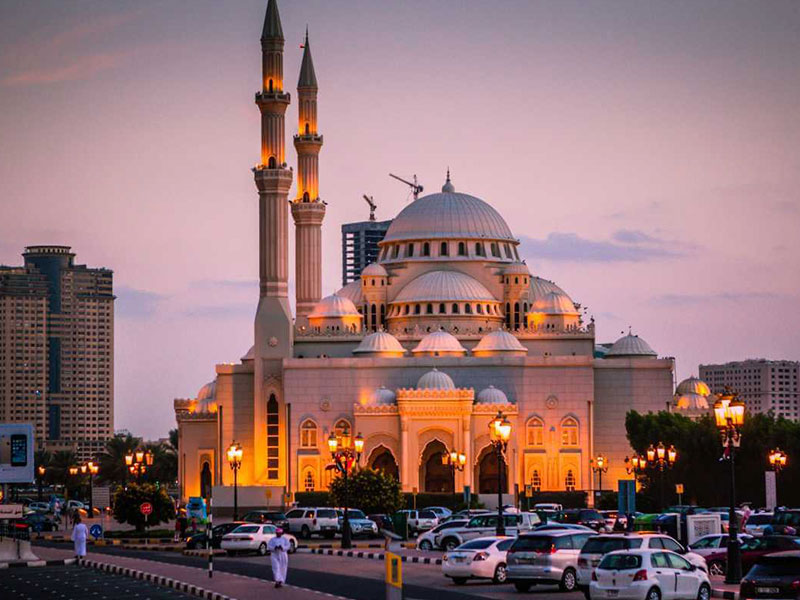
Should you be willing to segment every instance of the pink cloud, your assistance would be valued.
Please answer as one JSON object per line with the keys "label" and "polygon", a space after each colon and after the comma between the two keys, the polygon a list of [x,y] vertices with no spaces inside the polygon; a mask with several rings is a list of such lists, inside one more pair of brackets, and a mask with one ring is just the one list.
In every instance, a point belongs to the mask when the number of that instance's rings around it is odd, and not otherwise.
{"label": "pink cloud", "polygon": [[29,85],[40,85],[87,79],[101,72],[112,68],[118,65],[123,55],[119,53],[114,54],[101,54],[78,57],[69,64],[57,67],[33,68],[23,72],[8,76],[0,80],[4,86],[11,87]]}

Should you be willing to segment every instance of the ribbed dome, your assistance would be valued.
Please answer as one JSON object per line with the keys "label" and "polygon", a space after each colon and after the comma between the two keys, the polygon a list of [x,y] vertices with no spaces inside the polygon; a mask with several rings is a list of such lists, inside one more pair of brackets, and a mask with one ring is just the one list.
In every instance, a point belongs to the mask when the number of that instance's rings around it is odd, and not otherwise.
{"label": "ribbed dome", "polygon": [[505,393],[501,390],[491,385],[479,392],[474,403],[487,404],[508,404],[508,399]]}
{"label": "ribbed dome", "polygon": [[352,281],[336,292],[336,295],[349,299],[355,305],[360,305],[363,300],[362,285],[361,281]]}
{"label": "ribbed dome", "polygon": [[706,397],[710,395],[711,393],[709,386],[697,377],[692,376],[680,382],[676,389],[676,397],[685,394],[694,394]]}
{"label": "ribbed dome", "polygon": [[506,331],[500,330],[495,330],[482,337],[478,344],[473,348],[472,353],[476,356],[480,356],[484,353],[519,353],[526,354],[527,350],[514,335]]}
{"label": "ribbed dome", "polygon": [[555,292],[565,294],[564,290],[551,281],[534,276],[531,279],[530,287],[533,300],[540,298],[551,292]]}
{"label": "ribbed dome", "polygon": [[455,353],[466,354],[466,348],[463,347],[456,337],[449,333],[444,331],[435,331],[423,337],[418,344],[412,351],[413,354],[429,353],[433,354],[440,353]]}
{"label": "ribbed dome", "polygon": [[417,389],[427,389],[448,390],[452,390],[456,389],[453,380],[446,374],[434,368],[433,370],[426,373],[417,381]]}
{"label": "ribbed dome", "polygon": [[347,298],[336,293],[323,298],[317,303],[309,316],[311,318],[353,316],[359,316],[358,310],[353,302]]}
{"label": "ribbed dome", "polygon": [[519,263],[513,263],[507,266],[503,270],[503,275],[530,275],[530,271],[528,267],[525,263],[517,262]]}
{"label": "ribbed dome", "polygon": [[217,408],[216,399],[216,387],[217,383],[216,379],[201,387],[197,394],[195,409],[195,412],[200,413],[211,413],[216,412]]}
{"label": "ribbed dome", "polygon": [[398,356],[404,355],[406,351],[397,339],[392,335],[383,331],[378,331],[365,336],[357,348],[353,350],[353,354],[390,354]]}
{"label": "ribbed dome", "polygon": [[433,194],[417,199],[400,212],[393,221],[383,241],[427,239],[498,239],[516,242],[507,224],[497,211],[481,199],[470,195],[447,191],[441,193]]}
{"label": "ribbed dome", "polygon": [[375,390],[371,396],[370,403],[374,405],[389,405],[396,404],[396,396],[395,392],[383,386],[381,386]]}
{"label": "ribbed dome", "polygon": [[645,340],[636,335],[628,334],[615,342],[605,356],[608,358],[619,357],[656,357],[657,353],[653,350]]}
{"label": "ribbed dome", "polygon": [[388,273],[384,267],[377,263],[371,263],[362,270],[361,275],[362,276],[384,277],[388,276]]}
{"label": "ribbed dome", "polygon": [[680,395],[676,395],[675,402],[676,409],[683,410],[693,411],[704,410],[709,410],[710,406],[707,397],[699,394],[691,393],[685,393]]}
{"label": "ribbed dome", "polygon": [[572,300],[562,292],[552,291],[535,300],[531,308],[531,312],[537,312],[552,315],[556,315],[560,314],[567,315],[579,315]]}
{"label": "ribbed dome", "polygon": [[479,282],[466,274],[456,271],[430,271],[414,279],[403,288],[392,302],[397,303],[449,301],[486,301],[497,302],[487,288]]}

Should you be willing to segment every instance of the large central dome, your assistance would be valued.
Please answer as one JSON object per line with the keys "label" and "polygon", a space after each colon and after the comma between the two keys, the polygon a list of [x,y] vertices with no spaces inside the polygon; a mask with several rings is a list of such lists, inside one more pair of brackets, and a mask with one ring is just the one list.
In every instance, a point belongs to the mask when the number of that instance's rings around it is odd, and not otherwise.
{"label": "large central dome", "polygon": [[[477,197],[452,191],[444,191],[417,199],[399,213],[392,223],[383,241],[387,242],[405,240],[430,239],[474,239],[516,241],[506,222],[494,208]],[[444,186],[449,190],[453,186]]]}

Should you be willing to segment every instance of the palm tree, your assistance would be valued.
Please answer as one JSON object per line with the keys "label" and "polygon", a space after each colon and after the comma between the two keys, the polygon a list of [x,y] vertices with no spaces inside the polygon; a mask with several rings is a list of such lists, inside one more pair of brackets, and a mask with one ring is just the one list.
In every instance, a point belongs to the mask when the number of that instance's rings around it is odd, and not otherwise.
{"label": "palm tree", "polygon": [[77,488],[80,484],[80,476],[71,476],[69,472],[69,468],[78,465],[78,458],[74,451],[70,450],[62,450],[56,452],[52,455],[46,477],[49,482],[56,484],[63,485],[66,490]]}
{"label": "palm tree", "polygon": [[128,479],[129,475],[128,468],[125,462],[125,456],[135,451],[141,444],[141,439],[133,436],[129,433],[116,435],[107,442],[105,449],[99,456],[99,472],[97,478],[98,483],[117,483],[122,484]]}

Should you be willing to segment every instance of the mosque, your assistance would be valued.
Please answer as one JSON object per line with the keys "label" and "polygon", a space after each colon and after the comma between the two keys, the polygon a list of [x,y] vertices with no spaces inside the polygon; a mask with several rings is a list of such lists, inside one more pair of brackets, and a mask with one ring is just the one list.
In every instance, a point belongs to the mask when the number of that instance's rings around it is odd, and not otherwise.
{"label": "mosque", "polygon": [[[631,409],[646,413],[684,404],[697,409],[702,386],[685,385],[673,396],[674,359],[658,355],[642,338],[629,333],[612,344],[596,344],[594,323],[561,287],[531,271],[519,253],[519,242],[502,216],[488,202],[458,190],[449,173],[440,192],[415,199],[396,216],[380,246],[378,261],[365,268],[359,279],[329,296],[321,298],[321,229],[327,207],[320,194],[318,159],[324,142],[317,123],[317,82],[307,34],[297,88],[298,128],[295,137],[296,172],[286,163],[284,118],[291,99],[284,86],[283,61],[284,38],[276,0],[269,0],[262,35],[262,83],[254,98],[262,116],[260,162],[253,170],[259,205],[259,294],[254,327],[254,344],[238,362],[217,365],[215,377],[192,398],[174,400],[180,447],[179,474],[182,497],[214,494],[215,506],[232,504],[232,478],[225,451],[234,440],[244,448],[238,478],[240,506],[282,505],[298,491],[325,490],[331,479],[328,435],[348,430],[365,438],[361,464],[396,476],[407,492],[460,492],[466,485],[490,505],[498,486],[498,465],[491,449],[488,424],[500,410],[512,423],[512,437],[505,455],[503,492],[596,490],[593,456],[605,455],[609,469],[603,476],[603,489],[616,489],[618,479],[627,478],[624,459],[632,453],[625,438],[624,415]],[[293,219],[296,239],[295,308],[293,317],[288,295],[289,212]],[[464,469],[453,474],[441,457],[452,450],[466,455]],[[288,197],[296,173],[296,193]]]}

